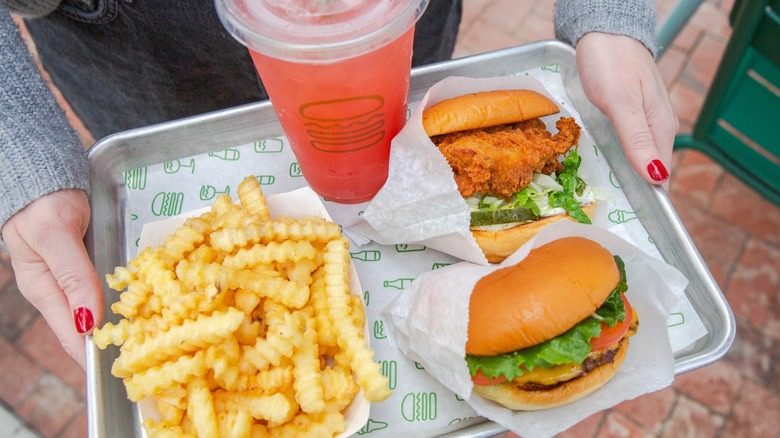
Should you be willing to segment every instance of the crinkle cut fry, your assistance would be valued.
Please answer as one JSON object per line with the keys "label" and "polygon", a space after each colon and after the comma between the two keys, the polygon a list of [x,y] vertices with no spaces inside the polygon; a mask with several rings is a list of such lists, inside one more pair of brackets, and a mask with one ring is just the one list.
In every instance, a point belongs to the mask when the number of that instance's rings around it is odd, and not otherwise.
{"label": "crinkle cut fry", "polygon": [[214,231],[210,235],[210,242],[214,248],[231,254],[236,248],[244,247],[250,244],[265,244],[275,241],[280,242],[286,240],[291,240],[295,241],[306,240],[317,242],[326,242],[341,237],[341,230],[339,226],[320,217],[306,216],[296,220],[288,217],[274,219],[261,223],[254,223],[242,228],[226,228]]}
{"label": "crinkle cut fry", "polygon": [[310,242],[304,240],[302,241],[270,242],[266,245],[260,244],[256,244],[249,248],[245,248],[239,249],[235,255],[227,255],[223,261],[223,266],[227,268],[236,269],[247,269],[259,264],[268,264],[273,262],[282,263],[290,261],[295,262],[305,259],[315,259],[317,251]]}
{"label": "crinkle cut fry", "polygon": [[266,221],[270,219],[270,212],[264,195],[261,187],[256,177],[250,175],[240,183],[237,190],[240,202],[242,206],[250,215],[255,215],[261,221]]}
{"label": "crinkle cut fry", "polygon": [[159,366],[151,368],[141,373],[135,374],[128,378],[124,379],[125,386],[127,391],[128,398],[135,402],[178,384],[185,383],[194,377],[202,377],[209,371],[205,359],[205,351],[201,350],[192,356],[182,356],[172,362],[167,362]]}
{"label": "crinkle cut fry", "polygon": [[349,260],[348,243],[346,239],[342,238],[327,243],[324,257],[325,279],[325,288],[328,298],[329,313],[337,330],[339,347],[346,352],[350,360],[350,365],[357,376],[358,383],[365,393],[366,399],[372,402],[378,402],[384,400],[391,395],[387,378],[381,374],[380,365],[373,361],[373,352],[367,348],[366,344],[359,330],[353,323],[353,319],[350,315],[349,283]]}
{"label": "crinkle cut fry", "polygon": [[244,314],[239,309],[230,308],[224,312],[215,312],[210,316],[201,315],[194,321],[190,320],[181,325],[159,334],[150,339],[146,339],[140,344],[129,345],[125,343],[121,354],[114,362],[112,369],[112,374],[120,378],[125,378],[157,365],[179,355],[195,351],[224,341],[236,330],[243,320]]}

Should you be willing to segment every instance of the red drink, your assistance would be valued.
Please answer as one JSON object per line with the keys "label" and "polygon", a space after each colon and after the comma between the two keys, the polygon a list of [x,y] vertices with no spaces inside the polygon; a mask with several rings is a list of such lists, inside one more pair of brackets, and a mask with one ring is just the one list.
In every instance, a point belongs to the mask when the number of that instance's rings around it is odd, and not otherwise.
{"label": "red drink", "polygon": [[390,142],[405,124],[412,50],[413,26],[399,38],[372,52],[337,62],[315,65],[272,58],[254,51],[250,52],[307,182],[317,193],[333,201],[351,203],[367,201],[381,188],[387,178]]}
{"label": "red drink", "polygon": [[304,177],[313,189],[327,199],[347,203],[363,202],[371,199],[387,179],[390,142],[405,124],[413,41],[414,25],[427,5],[428,0],[214,0],[220,19],[233,36],[247,46],[294,152]]}

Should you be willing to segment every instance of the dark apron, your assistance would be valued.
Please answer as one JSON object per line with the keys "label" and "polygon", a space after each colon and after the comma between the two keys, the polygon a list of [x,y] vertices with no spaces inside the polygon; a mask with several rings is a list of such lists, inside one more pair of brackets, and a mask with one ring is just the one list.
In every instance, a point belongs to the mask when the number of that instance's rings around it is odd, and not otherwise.
{"label": "dark apron", "polygon": [[[217,17],[213,0],[161,1],[139,0],[66,0],[55,12],[44,18],[26,20],[26,25],[36,45],[42,64],[81,120],[96,139],[124,130],[253,102],[268,99],[245,47],[228,34]],[[461,0],[432,0],[416,27],[413,66],[450,59],[462,12]]]}

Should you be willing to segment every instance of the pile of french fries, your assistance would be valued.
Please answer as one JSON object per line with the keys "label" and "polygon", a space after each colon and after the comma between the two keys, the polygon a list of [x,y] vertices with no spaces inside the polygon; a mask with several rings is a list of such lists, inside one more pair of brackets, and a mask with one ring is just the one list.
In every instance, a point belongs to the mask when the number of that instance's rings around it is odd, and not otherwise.
{"label": "pile of french fries", "polygon": [[349,246],[338,225],[318,217],[271,219],[268,205],[256,177],[247,177],[238,187],[239,205],[225,194],[216,199],[209,212],[186,220],[161,246],[145,249],[136,257],[106,276],[109,287],[122,293],[110,309],[123,318],[116,324],[108,323],[94,331],[92,341],[103,350],[110,344],[120,346],[120,353],[114,362],[110,373],[123,380],[129,399],[136,402],[149,398],[155,402],[160,419],[146,418],[143,425],[148,436],[207,437],[333,436],[346,430],[344,412],[361,388],[367,401],[379,402],[392,393],[364,338],[365,309],[359,295],[349,294]]}

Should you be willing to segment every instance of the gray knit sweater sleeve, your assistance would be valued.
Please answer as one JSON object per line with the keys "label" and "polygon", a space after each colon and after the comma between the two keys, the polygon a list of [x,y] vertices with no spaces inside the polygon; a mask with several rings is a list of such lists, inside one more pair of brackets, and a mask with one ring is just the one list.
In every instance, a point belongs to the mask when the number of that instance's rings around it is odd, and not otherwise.
{"label": "gray knit sweater sleeve", "polygon": [[0,192],[0,230],[9,218],[37,198],[61,189],[78,188],[87,191],[89,183],[89,171],[85,153],[77,135],[70,125],[61,109],[43,80],[14,23],[5,8],[0,5]]}
{"label": "gray knit sweater sleeve", "polygon": [[555,32],[557,37],[576,46],[580,38],[586,34],[593,31],[629,36],[641,42],[655,56],[657,49],[655,41],[655,8],[652,0],[558,0],[556,5],[555,18]]}

